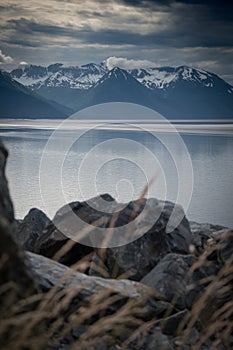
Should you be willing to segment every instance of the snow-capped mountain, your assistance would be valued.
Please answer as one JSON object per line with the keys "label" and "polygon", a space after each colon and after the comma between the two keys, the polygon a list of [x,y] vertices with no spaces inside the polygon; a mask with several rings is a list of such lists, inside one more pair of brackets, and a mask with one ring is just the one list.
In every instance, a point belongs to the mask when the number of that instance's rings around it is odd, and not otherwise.
{"label": "snow-capped mountain", "polygon": [[[84,106],[88,106],[102,102],[125,101],[130,101],[144,105],[159,111],[163,105],[164,116],[171,119],[174,118],[181,119],[196,118],[233,118],[233,87],[216,75],[205,70],[192,68],[187,66],[171,67],[155,67],[138,69],[124,70],[116,67],[110,70],[105,62],[98,64],[92,63],[80,66],[66,67],[59,63],[54,64],[47,67],[29,65],[14,70],[10,73],[12,78],[29,87],[44,97],[62,104],[76,111]],[[105,88],[99,88],[102,84]]]}
{"label": "snow-capped mountain", "polygon": [[211,78],[211,74],[203,70],[199,70],[185,66],[180,66],[175,68],[171,67],[152,68],[146,69],[138,69],[130,70],[130,73],[140,82],[147,87],[151,89],[165,89],[173,85],[174,86],[177,81],[182,80],[190,81],[201,84],[207,87],[213,87],[213,82]]}
{"label": "snow-capped mountain", "polygon": [[12,78],[26,86],[28,86],[34,90],[39,89],[43,87],[67,87],[75,89],[87,89],[94,85],[107,71],[107,69],[103,63],[99,65],[92,63],[80,66],[66,67],[59,63],[57,63],[47,67],[30,65],[20,68],[14,70],[10,73]]}
{"label": "snow-capped mountain", "polygon": [[[77,99],[76,110],[81,109],[92,105],[109,102],[127,102],[134,103],[146,106],[152,108],[156,109],[161,112],[164,112],[164,106],[162,99],[153,92],[145,87],[139,82],[129,73],[125,70],[116,67],[109,71],[91,88],[79,99]],[[165,108],[167,112],[167,105]]]}
{"label": "snow-capped mountain", "polygon": [[[91,63],[85,65],[66,67],[59,63],[53,64],[47,67],[31,65],[27,65],[21,68],[15,69],[10,72],[11,77],[22,84],[35,90],[46,87],[68,87],[74,89],[88,89],[96,84],[109,70],[104,62],[99,64]],[[152,90],[156,89],[165,90],[176,85],[180,81],[184,81],[191,82],[200,86],[210,88],[211,88],[222,79],[214,74],[201,69],[197,69],[186,66],[181,66],[177,67],[155,67],[144,69],[136,69],[128,70],[129,73],[144,86]],[[233,93],[233,87],[226,83],[226,87],[229,93]]]}
{"label": "snow-capped mountain", "polygon": [[135,79],[125,70],[121,69],[118,67],[114,67],[112,70],[108,71],[107,71],[105,75],[99,79],[95,85],[93,85],[94,87],[99,85],[106,81],[113,80],[115,83],[116,81],[119,83],[123,81],[124,83],[125,81],[129,82]]}
{"label": "snow-capped mountain", "polygon": [[227,93],[233,93],[233,87],[226,83],[220,78],[216,75],[207,71],[201,69],[197,69],[186,66],[180,66],[178,67],[166,67],[143,69],[134,69],[129,71],[135,79],[136,79],[149,89],[159,89],[165,91],[170,88],[175,88],[176,84],[182,81],[191,83],[197,86],[208,88],[213,88],[221,82],[224,82]]}

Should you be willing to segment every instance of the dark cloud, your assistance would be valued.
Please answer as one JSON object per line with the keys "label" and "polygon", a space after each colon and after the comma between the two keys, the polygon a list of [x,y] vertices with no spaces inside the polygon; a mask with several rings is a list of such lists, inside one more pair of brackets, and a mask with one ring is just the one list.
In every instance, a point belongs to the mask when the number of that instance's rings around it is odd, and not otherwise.
{"label": "dark cloud", "polygon": [[232,6],[231,2],[228,0],[204,0],[206,1],[200,0],[115,0],[115,2],[118,2],[133,6],[141,6],[166,5],[171,5],[176,3],[181,4],[185,4],[189,5],[196,4],[200,4],[204,6],[209,6],[222,7],[223,5],[227,5]]}
{"label": "dark cloud", "polygon": [[75,32],[74,28],[68,26],[64,27],[60,26],[46,24],[42,24],[22,17],[19,19],[12,19],[7,21],[7,26],[6,24],[5,29],[13,29],[18,33],[24,35],[30,34],[32,35],[36,33],[42,33],[47,35],[64,36],[74,36]]}
{"label": "dark cloud", "polygon": [[172,11],[175,5],[182,5],[187,7],[187,9],[189,5],[194,12],[195,10],[195,6],[198,10],[205,11],[208,15],[209,20],[216,20],[233,21],[233,2],[230,0],[204,0],[206,1],[198,0],[151,0],[116,0],[117,2],[134,7],[147,8],[153,11],[159,8],[165,7],[168,11],[168,7]]}
{"label": "dark cloud", "polygon": [[[9,19],[6,24],[0,25],[0,29],[9,31],[9,42],[15,42],[18,38],[22,44],[25,37],[25,44],[29,42],[33,42],[34,37],[40,34],[47,36],[49,44],[49,37],[60,37],[62,41],[65,37],[76,38],[81,42],[89,44],[120,45],[158,46],[183,47],[231,47],[233,44],[232,35],[233,29],[232,12],[226,10],[227,6],[216,1],[210,0],[204,3],[198,0],[174,1],[165,0],[161,1],[143,0],[125,0],[120,2],[133,6],[150,6],[153,13],[154,6],[170,6],[170,11],[168,14],[168,23],[163,23],[161,18],[161,30],[156,27],[151,29],[144,34],[140,31],[135,31],[135,28],[124,30],[119,26],[119,29],[112,29],[110,21],[108,29],[100,27],[94,30],[87,24],[79,28],[69,24],[65,25],[45,24],[25,17]],[[78,11],[85,19],[96,18],[100,20],[109,15],[100,11],[91,11],[87,9]],[[147,20],[147,14],[145,17],[133,19],[134,25],[138,23],[138,29],[144,23],[146,26]],[[181,4],[182,6],[174,7],[174,4]]]}
{"label": "dark cloud", "polygon": [[[232,33],[226,24],[222,26],[212,25],[210,22],[206,29],[206,18],[203,14],[199,16],[199,21],[196,21],[194,16],[190,16],[184,11],[179,10],[174,17],[172,23],[164,29],[160,31],[156,30],[146,34],[136,33],[130,30],[112,29],[100,29],[93,31],[88,25],[78,29],[72,26],[60,26],[45,24],[41,24],[31,20],[24,18],[8,20],[7,24],[4,28],[14,29],[15,31],[11,39],[11,43],[23,43],[25,38],[25,45],[33,45],[33,41],[37,46],[38,42],[33,40],[39,34],[43,34],[44,38],[51,36],[60,37],[61,41],[65,38],[77,38],[80,42],[88,44],[115,45],[131,45],[151,47],[173,47],[177,48],[192,47],[232,47]],[[190,25],[194,31],[190,34]],[[182,21],[179,20],[182,16]]]}
{"label": "dark cloud", "polygon": [[97,32],[93,33],[89,31],[83,32],[81,34],[82,40],[91,43],[95,43],[109,45],[120,45],[118,44],[127,45],[132,45],[150,47],[172,47],[176,48],[199,47],[232,47],[232,38],[231,34],[227,35],[221,35],[224,34],[220,31],[212,32],[210,36],[209,33],[203,33],[201,30],[192,37],[187,33],[185,26],[181,27],[175,32],[175,36],[173,29],[168,30],[157,33],[144,34],[132,33],[124,31],[118,30],[119,31],[111,30],[101,30]]}
{"label": "dark cloud", "polygon": [[5,43],[6,46],[12,46],[16,45],[26,49],[29,48],[42,48],[43,46],[43,44],[39,38],[37,39],[39,40],[35,40],[24,38],[20,38],[20,36],[14,38],[12,38],[10,42],[8,40],[4,40],[4,38],[1,42],[2,47]]}
{"label": "dark cloud", "polygon": [[14,10],[18,10],[19,9],[17,5],[0,5],[0,12],[6,12]]}

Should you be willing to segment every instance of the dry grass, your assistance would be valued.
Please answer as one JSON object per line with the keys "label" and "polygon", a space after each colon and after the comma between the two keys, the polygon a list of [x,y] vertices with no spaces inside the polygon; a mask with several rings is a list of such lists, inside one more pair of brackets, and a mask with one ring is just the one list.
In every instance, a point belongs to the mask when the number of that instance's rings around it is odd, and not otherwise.
{"label": "dry grass", "polygon": [[[143,340],[156,323],[157,319],[153,318],[145,323],[144,318],[146,314],[145,299],[126,299],[110,290],[105,290],[93,295],[89,300],[79,301],[80,288],[86,288],[82,286],[61,288],[60,283],[46,293],[37,294],[19,301],[14,304],[11,297],[7,314],[1,315],[0,330],[0,349],[28,349],[32,350],[56,348],[60,342],[68,342],[72,333],[73,339],[69,347],[71,349],[96,349],[98,344],[108,344],[108,348],[115,344],[121,344],[121,349],[128,349],[131,342],[138,341],[138,349],[141,348]],[[192,331],[195,326],[199,330],[199,335],[195,342],[189,345],[188,349],[195,350],[201,349],[203,344],[208,344],[210,349],[224,349],[231,350],[229,341],[233,330],[233,302],[232,298],[233,268],[233,256],[222,265],[217,275],[197,283],[206,285],[193,305],[189,313],[180,324],[176,336],[175,344],[177,349],[184,349],[184,344],[189,344]],[[207,248],[192,267],[187,275],[187,281],[196,269],[208,263],[208,259],[214,251],[219,251],[219,244]],[[3,285],[0,292],[5,294],[11,290],[11,285]],[[62,277],[62,282],[69,278],[70,272]],[[155,336],[154,349],[157,349]],[[175,312],[171,308],[170,313]],[[111,311],[115,308],[115,312]]]}

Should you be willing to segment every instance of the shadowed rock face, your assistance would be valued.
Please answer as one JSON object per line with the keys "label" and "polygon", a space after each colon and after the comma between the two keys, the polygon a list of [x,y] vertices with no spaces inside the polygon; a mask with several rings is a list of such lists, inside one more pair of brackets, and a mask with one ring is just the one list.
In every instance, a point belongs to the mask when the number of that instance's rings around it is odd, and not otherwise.
{"label": "shadowed rock face", "polygon": [[[98,255],[101,260],[107,273],[109,273],[109,277],[117,277],[123,273],[128,273],[128,278],[138,281],[148,272],[167,254],[171,252],[182,254],[188,254],[191,241],[191,233],[188,222],[181,208],[169,202],[164,202],[153,198],[136,200],[128,203],[117,203],[110,195],[106,194],[91,199],[84,202],[74,202],[61,208],[57,213],[42,235],[38,239],[35,246],[35,252],[44,256],[52,258],[59,250],[67,244],[71,243],[70,249],[61,257],[59,261],[64,264],[69,266],[78,261],[88,254],[94,254],[93,261],[98,261]],[[183,218],[179,225],[170,232],[166,232],[168,222],[174,207],[181,213]],[[104,249],[104,257],[102,248],[98,249],[92,247],[105,247],[109,237],[110,247],[117,247]],[[77,235],[81,234],[86,230],[90,231],[82,238],[76,240]],[[90,274],[95,276],[95,269],[92,263]],[[109,230],[114,227],[114,232]]]}
{"label": "shadowed rock face", "polygon": [[50,222],[49,218],[40,210],[36,208],[32,208],[28,213],[24,218],[24,219],[16,222],[16,227],[14,236],[18,243],[22,245],[24,249],[30,251],[34,251],[35,247],[35,243],[37,240],[42,234],[44,230],[48,225]]}
{"label": "shadowed rock face", "polygon": [[[165,299],[148,287],[137,282],[126,280],[105,279],[101,278],[88,276],[82,273],[76,272],[68,267],[42,256],[29,252],[27,252],[32,268],[41,289],[46,292],[54,287],[65,290],[73,296],[70,299],[66,297],[66,303],[61,307],[60,312],[65,321],[67,319],[66,315],[75,314],[74,320],[79,317],[79,312],[79,308],[87,308],[93,304],[98,297],[97,311],[93,314],[98,318],[100,313],[104,319],[104,315],[113,315],[121,309],[127,308],[127,301],[131,302],[131,310],[132,314],[140,308],[140,319],[144,321],[148,321],[156,318],[160,319],[165,314],[167,309],[171,309],[171,305]],[[143,342],[144,346],[140,349],[160,349],[172,350],[170,342],[167,336],[163,334],[158,326],[153,332],[145,331]],[[79,336],[88,329],[88,325],[84,326],[77,326],[73,329],[72,334],[65,341],[66,345],[73,342]],[[115,334],[116,343],[128,338],[135,328],[133,326],[129,334],[123,328],[119,327],[114,330]],[[141,339],[138,338],[128,345],[126,349],[138,349],[138,344]],[[116,300],[108,304],[101,311],[101,305],[104,305],[110,296],[114,296]],[[107,347],[104,341],[102,346],[94,348],[103,349],[118,349],[114,347]],[[94,320],[91,318],[87,320],[89,327]],[[49,302],[48,309],[53,308],[52,300]],[[77,343],[75,348],[79,349],[79,344]],[[82,311],[80,316],[82,319]],[[176,328],[178,324],[176,321]]]}
{"label": "shadowed rock face", "polygon": [[[127,274],[127,278],[134,280],[139,281],[165,256],[170,253],[188,254],[191,241],[191,233],[188,221],[182,212],[183,218],[179,225],[170,232],[166,232],[168,222],[175,205],[173,203],[160,201],[152,198],[150,199],[143,199],[142,203],[145,208],[144,215],[140,223],[140,229],[144,228],[143,234],[137,239],[129,243],[129,244],[111,248],[107,248],[104,252],[100,250],[96,250],[96,254],[101,258],[108,270],[110,276],[115,278],[123,274]],[[126,218],[133,217],[136,201],[129,203],[126,209],[126,215],[123,214],[124,219]],[[138,225],[135,226],[135,231],[138,231]],[[180,207],[177,210],[183,211]],[[93,274],[93,267],[91,273]]]}
{"label": "shadowed rock face", "polygon": [[[209,276],[215,276],[218,270],[218,268],[215,263],[208,262],[208,266],[199,266],[190,276],[189,274],[190,268],[197,260],[195,256],[190,254],[188,255],[183,255],[172,253],[170,253],[163,258],[140,282],[154,289],[167,300],[175,305],[179,309],[191,308],[194,301],[197,297],[202,289],[203,289],[204,283],[199,287],[197,282]],[[189,288],[191,284],[193,288]]]}
{"label": "shadowed rock face", "polygon": [[0,143],[0,262],[1,260],[0,269],[0,286],[8,285],[7,292],[9,293],[4,292],[0,294],[0,308],[3,312],[6,310],[10,303],[24,297],[31,295],[36,289],[26,257],[23,251],[13,239],[14,217],[13,206],[9,194],[9,192],[5,175],[5,169],[7,157],[8,154],[2,143]]}
{"label": "shadowed rock face", "polygon": [[5,218],[9,223],[13,223],[14,218],[14,214],[13,207],[9,194],[8,185],[7,180],[5,176],[5,170],[8,153],[8,152],[0,141],[0,195],[1,193],[0,200],[0,216],[1,218]]}
{"label": "shadowed rock face", "polygon": [[[65,265],[69,266],[76,263],[86,256],[94,252],[91,241],[85,239],[86,244],[78,243],[80,242],[71,239],[83,230],[83,226],[79,224],[82,222],[76,220],[76,214],[85,223],[91,224],[94,223],[103,217],[103,213],[98,211],[93,208],[86,202],[73,202],[66,205],[59,209],[52,220],[42,234],[36,241],[34,252],[50,258],[52,258],[67,244],[71,244],[69,250],[60,257],[59,262]],[[110,195],[106,194],[99,197],[106,202],[113,202],[114,200]]]}

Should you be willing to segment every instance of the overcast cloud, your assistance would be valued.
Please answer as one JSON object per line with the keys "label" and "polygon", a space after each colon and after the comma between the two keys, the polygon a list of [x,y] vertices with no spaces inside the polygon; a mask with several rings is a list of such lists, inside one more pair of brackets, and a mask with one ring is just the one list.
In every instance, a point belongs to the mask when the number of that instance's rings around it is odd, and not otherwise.
{"label": "overcast cloud", "polygon": [[0,52],[0,64],[6,63],[4,64],[9,64],[13,63],[14,59],[13,61],[12,57],[5,55],[2,51],[1,49]]}
{"label": "overcast cloud", "polygon": [[206,69],[215,72],[233,84],[233,20],[232,16],[233,6],[229,1],[208,0],[204,2],[197,0],[178,1],[126,0],[113,1],[79,0],[66,1],[62,0],[20,0],[2,0],[0,7],[0,37],[1,41],[0,62],[2,68],[9,69],[23,61],[35,64],[50,64],[56,62],[79,65],[89,62],[99,62],[111,56],[108,61],[111,66],[117,62],[124,67],[131,65],[132,68],[140,64],[144,67],[151,64],[158,66],[169,65],[174,66],[185,64]]}

